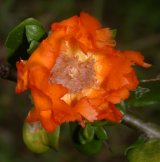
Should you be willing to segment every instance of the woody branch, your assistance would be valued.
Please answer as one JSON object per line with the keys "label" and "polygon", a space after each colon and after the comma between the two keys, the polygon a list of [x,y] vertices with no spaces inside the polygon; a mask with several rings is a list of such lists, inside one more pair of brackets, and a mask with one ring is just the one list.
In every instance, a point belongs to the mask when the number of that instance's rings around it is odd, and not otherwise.
{"label": "woody branch", "polygon": [[0,78],[12,81],[16,82],[17,78],[17,74],[15,69],[10,66],[6,64],[0,63]]}

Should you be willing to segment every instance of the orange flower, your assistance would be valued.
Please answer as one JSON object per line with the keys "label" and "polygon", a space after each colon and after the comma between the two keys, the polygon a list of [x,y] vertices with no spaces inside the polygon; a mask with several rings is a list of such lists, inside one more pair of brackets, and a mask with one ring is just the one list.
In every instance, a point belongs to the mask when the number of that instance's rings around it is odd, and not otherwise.
{"label": "orange flower", "polygon": [[138,84],[138,80],[132,67],[132,65],[137,64],[143,67],[149,67],[150,65],[143,62],[144,58],[140,53],[131,51],[120,52],[114,48],[115,42],[112,38],[112,31],[107,28],[102,28],[99,22],[93,17],[86,13],[82,12],[79,17],[77,16],[72,17],[59,23],[52,23],[51,32],[47,38],[43,40],[37,49],[33,53],[27,61],[21,60],[17,62],[18,78],[16,92],[20,93],[26,89],[30,89],[35,104],[33,110],[28,113],[27,120],[28,122],[40,121],[44,128],[48,131],[52,131],[59,125],[65,122],[76,121],[80,122],[83,127],[86,120],[92,122],[105,119],[114,122],[118,122],[122,119],[123,115],[114,105],[129,97],[129,91],[135,89]]}

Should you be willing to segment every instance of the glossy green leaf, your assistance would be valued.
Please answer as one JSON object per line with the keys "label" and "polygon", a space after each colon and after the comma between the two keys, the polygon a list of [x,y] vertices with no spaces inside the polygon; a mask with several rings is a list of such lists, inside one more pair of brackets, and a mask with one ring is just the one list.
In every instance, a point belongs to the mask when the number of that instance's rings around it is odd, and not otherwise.
{"label": "glossy green leaf", "polygon": [[84,136],[82,128],[79,128],[78,133],[78,143],[82,144],[86,144],[88,141]]}
{"label": "glossy green leaf", "polygon": [[127,157],[129,161],[130,162],[160,162],[160,139],[153,139],[143,144],[139,145],[135,148],[130,150],[127,155]]}
{"label": "glossy green leaf", "polygon": [[23,130],[23,138],[24,142],[28,148],[32,151],[36,153],[41,153],[45,152],[49,149],[48,144],[49,142],[48,137],[46,131],[42,128],[40,123],[39,122],[36,122],[32,123],[24,123]]}
{"label": "glossy green leaf", "polygon": [[82,144],[86,144],[87,142],[87,140],[84,136],[83,129],[79,124],[75,123],[70,123],[70,129],[72,140],[75,142],[73,143]]}
{"label": "glossy green leaf", "polygon": [[86,139],[88,142],[92,140],[94,137],[94,127],[89,123],[88,122],[83,130],[83,134]]}
{"label": "glossy green leaf", "polygon": [[105,129],[103,127],[99,126],[98,126],[96,127],[95,128],[95,133],[96,137],[100,140],[105,140],[109,137],[108,136]]}
{"label": "glossy green leaf", "polygon": [[56,127],[58,128],[53,132],[47,133],[48,134],[49,146],[55,150],[57,151],[59,146],[60,131],[60,127]]}
{"label": "glossy green leaf", "polygon": [[27,53],[30,54],[38,47],[39,43],[40,42],[34,40],[32,41],[31,42],[28,49],[27,48]]}
{"label": "glossy green leaf", "polygon": [[126,102],[129,106],[137,107],[146,106],[146,107],[151,105],[160,104],[160,81],[151,81],[153,82],[148,82],[140,84],[138,88],[134,91],[132,92],[130,97],[129,98]]}
{"label": "glossy green leaf", "polygon": [[102,141],[98,140],[95,140],[95,139],[85,144],[80,144],[76,143],[75,145],[78,150],[82,153],[87,155],[91,155],[96,154],[101,150],[102,145]]}
{"label": "glossy green leaf", "polygon": [[[5,45],[7,49],[7,58],[9,63],[13,65],[15,65],[15,62],[21,58],[23,59],[27,59],[29,57],[28,50],[30,54],[31,49],[31,45],[33,48],[33,43],[32,41],[34,40],[38,42],[40,42],[46,35],[44,30],[42,26],[39,21],[33,18],[30,18],[26,19],[10,31],[5,42]],[[32,45],[29,44],[32,43]]]}
{"label": "glossy green leaf", "polygon": [[28,42],[34,41],[32,40],[38,41],[42,38],[44,37],[45,33],[44,28],[43,30],[42,26],[34,25],[26,25],[25,28],[26,35]]}
{"label": "glossy green leaf", "polygon": [[90,141],[87,141],[85,136],[84,138],[84,133],[83,128],[79,125],[75,123],[70,123],[71,136],[75,146],[81,153],[88,155],[92,155],[97,153],[101,150],[102,144],[102,140],[99,140],[94,138]]}
{"label": "glossy green leaf", "polygon": [[42,25],[35,19],[33,18],[29,18],[23,21],[18,25],[9,32],[11,33],[9,33],[5,43],[5,45],[9,51],[12,51],[12,53],[9,52],[9,54],[11,54],[18,49],[19,46],[23,43],[23,39],[25,32],[25,26],[29,25],[33,25],[40,26],[42,29]]}

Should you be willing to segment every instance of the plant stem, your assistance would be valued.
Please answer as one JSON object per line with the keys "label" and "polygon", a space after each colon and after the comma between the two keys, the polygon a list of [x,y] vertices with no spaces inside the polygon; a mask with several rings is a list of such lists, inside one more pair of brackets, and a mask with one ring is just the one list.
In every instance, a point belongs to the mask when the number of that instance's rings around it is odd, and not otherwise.
{"label": "plant stem", "polygon": [[144,135],[148,136],[146,137],[150,139],[153,138],[160,138],[160,127],[153,123],[149,123],[145,122],[141,119],[131,114],[126,113],[123,119],[122,123],[126,125],[127,126],[134,128],[144,133],[146,134]]}
{"label": "plant stem", "polygon": [[0,66],[0,78],[5,79],[16,82],[17,81],[17,77],[16,70],[10,66],[9,65],[5,65],[1,63]]}

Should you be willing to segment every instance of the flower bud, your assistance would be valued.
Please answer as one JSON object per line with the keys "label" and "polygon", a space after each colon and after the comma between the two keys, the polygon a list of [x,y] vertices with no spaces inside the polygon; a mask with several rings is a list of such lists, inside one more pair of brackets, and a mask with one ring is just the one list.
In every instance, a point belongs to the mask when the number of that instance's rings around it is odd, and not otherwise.
{"label": "flower bud", "polygon": [[49,142],[47,133],[41,125],[40,122],[36,122],[30,123],[25,122],[23,126],[23,138],[24,142],[28,148],[32,151],[36,153],[41,153],[46,152],[49,148]]}

